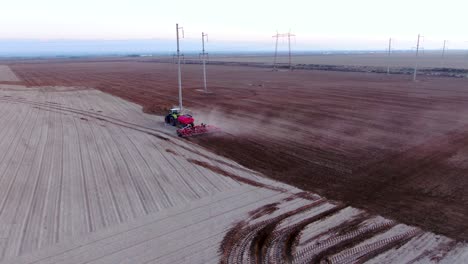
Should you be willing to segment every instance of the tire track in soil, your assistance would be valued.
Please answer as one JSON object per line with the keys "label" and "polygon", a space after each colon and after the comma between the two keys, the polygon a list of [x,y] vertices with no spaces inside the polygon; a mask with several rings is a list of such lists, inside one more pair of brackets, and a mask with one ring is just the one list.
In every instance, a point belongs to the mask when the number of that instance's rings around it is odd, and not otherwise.
{"label": "tire track in soil", "polygon": [[397,235],[389,238],[383,239],[373,243],[356,247],[355,248],[347,249],[335,255],[331,256],[324,257],[320,262],[341,264],[362,263],[372,258],[385,251],[397,246],[402,245],[409,241],[409,240],[422,233],[422,231],[416,228],[401,234]]}
{"label": "tire track in soil", "polygon": [[[261,221],[252,225],[248,222],[244,220],[235,225],[226,235],[220,247],[221,255],[222,253],[221,263],[225,264],[232,263],[262,263],[264,258],[264,247],[268,240],[269,236],[280,222],[292,216],[323,204],[327,201],[320,199],[312,203],[300,207],[294,210],[289,211],[271,219]],[[339,205],[336,207],[328,210],[322,217],[343,207],[343,205]],[[259,210],[263,212],[263,208],[259,208],[249,213],[254,216]],[[321,216],[317,216],[318,219]]]}
{"label": "tire track in soil", "polygon": [[[67,107],[62,106],[58,106],[52,103],[44,103],[29,101],[22,99],[6,98],[0,98],[0,101],[4,101],[16,103],[22,103],[32,105],[44,110],[52,109],[65,112],[79,114],[88,117],[96,119],[101,121],[105,121],[109,123],[127,128],[152,135],[162,140],[169,141],[170,139],[158,134],[163,134],[166,132],[146,127],[115,118],[111,117],[98,113]],[[148,131],[155,131],[153,133]]]}
{"label": "tire track in soil", "polygon": [[[346,232],[340,235],[334,234],[328,239],[324,241],[320,241],[320,245],[312,245],[294,254],[294,263],[318,263],[325,259],[329,256],[340,253],[344,250],[373,237],[374,236],[387,231],[391,228],[396,225],[396,222],[388,221],[388,222],[377,224],[352,231]],[[341,231],[347,228],[346,224],[343,226],[339,226]],[[333,230],[327,230],[328,233]]]}
{"label": "tire track in soil", "polygon": [[291,218],[302,214],[307,215],[308,210],[324,204],[327,200],[321,199],[310,204],[305,205],[272,218],[258,222],[254,220],[262,216],[270,215],[277,210],[280,203],[268,204],[250,212],[248,218],[237,223],[227,232],[220,247],[221,258],[220,263],[224,264],[235,263],[295,263],[299,264],[312,263],[362,263],[390,249],[404,244],[416,236],[420,235],[423,231],[417,228],[412,228],[406,232],[380,239],[370,243],[364,242],[388,231],[398,223],[390,220],[379,223],[363,226],[359,226],[372,217],[367,214],[363,213],[354,220],[349,220],[333,228],[326,230],[318,236],[330,235],[326,240],[315,243],[313,237],[307,244],[311,244],[298,252],[294,249],[294,242],[305,227],[333,216],[347,206],[339,204],[332,208],[292,224],[288,224]]}
{"label": "tire track in soil", "polygon": [[[54,111],[78,114],[84,116],[102,121],[105,121],[118,126],[127,128],[151,135],[163,140],[168,141],[186,150],[200,154],[206,158],[213,160],[213,158],[209,157],[198,151],[186,147],[168,138],[158,135],[163,132],[135,124],[126,121],[111,117],[98,113],[62,106],[59,104],[52,102],[41,103],[20,98],[14,98],[10,97],[8,98],[0,98],[0,101],[5,101],[15,103],[20,103],[32,105],[36,108],[49,111]],[[218,167],[202,161],[187,158],[187,161],[210,170],[216,173],[230,178],[243,183],[251,185],[281,192],[289,192],[286,189],[265,184],[233,174]],[[214,159],[215,161],[232,168],[250,172],[250,171],[233,165],[218,159]]]}
{"label": "tire track in soil", "polygon": [[217,166],[212,165],[206,162],[189,158],[187,161],[210,170],[220,175],[226,176],[236,181],[247,184],[253,186],[264,188],[280,192],[288,192],[288,190],[280,187],[277,187],[258,182],[253,180],[249,179],[236,175],[221,168]]}
{"label": "tire track in soil", "polygon": [[[44,103],[9,97],[7,98],[0,98],[0,101],[5,101],[13,103],[23,103],[33,105],[39,109],[53,111],[49,109],[53,109],[59,111],[78,114],[88,117],[96,119],[101,121],[105,121],[112,124],[146,133],[166,141],[171,141],[170,138],[165,137],[158,134],[166,134],[167,132],[143,126],[119,119],[101,114],[99,113],[62,106],[54,102],[46,102]],[[215,160],[217,162],[235,169],[259,175],[259,173],[228,163],[222,160],[217,159],[208,156],[197,150],[188,148],[174,141],[172,141],[173,144],[186,150],[197,154],[211,160]],[[88,121],[87,119],[83,117],[80,119]],[[174,151],[171,150],[165,150],[170,153]],[[149,131],[153,131],[155,133],[147,132]]]}

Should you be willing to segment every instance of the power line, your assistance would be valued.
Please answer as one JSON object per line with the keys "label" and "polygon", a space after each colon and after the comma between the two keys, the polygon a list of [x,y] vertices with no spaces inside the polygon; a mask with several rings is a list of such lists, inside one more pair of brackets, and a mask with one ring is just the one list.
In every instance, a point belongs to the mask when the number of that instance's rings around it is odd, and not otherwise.
{"label": "power line", "polygon": [[277,34],[273,36],[272,37],[276,38],[275,51],[273,67],[273,70],[277,71],[277,64],[278,46],[278,42],[279,38],[288,38],[288,49],[289,67],[291,71],[292,69],[291,50],[291,37],[295,37],[296,35],[289,33],[291,32],[285,33],[281,33],[281,34],[277,32]]}
{"label": "power line", "polygon": [[275,52],[273,66],[273,70],[276,70],[277,54],[278,47],[278,43],[279,35],[277,30],[277,34],[274,36],[271,37],[276,37]]}
{"label": "power line", "polygon": [[391,50],[392,42],[392,38],[389,38],[388,51],[387,66],[387,75],[391,74],[390,73],[390,60]]}
{"label": "power line", "polygon": [[441,61],[441,66],[444,67],[445,65],[445,58],[446,46],[447,40],[444,40],[442,52]]}
{"label": "power line", "polygon": [[418,36],[416,50],[415,63],[413,77],[413,81],[416,81],[418,65],[418,60],[420,44],[420,38],[422,37],[419,33]]}

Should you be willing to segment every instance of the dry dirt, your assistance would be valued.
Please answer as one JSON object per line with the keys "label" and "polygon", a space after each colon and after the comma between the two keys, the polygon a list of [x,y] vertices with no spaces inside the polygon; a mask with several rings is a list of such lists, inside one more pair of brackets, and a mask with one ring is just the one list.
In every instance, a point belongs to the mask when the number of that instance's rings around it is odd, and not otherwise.
{"label": "dry dirt", "polygon": [[13,73],[9,67],[4,65],[0,65],[0,81],[5,83],[9,82],[14,83],[14,82],[18,82],[19,80],[15,74]]}
{"label": "dry dirt", "polygon": [[[200,122],[210,122],[222,127],[227,132],[216,136],[195,138],[191,140],[270,177],[351,205],[460,240],[468,240],[468,179],[466,175],[468,168],[468,79],[459,79],[425,77],[414,83],[406,76],[389,76],[378,74],[308,71],[284,72],[272,72],[266,69],[249,67],[208,66],[208,81],[211,94],[205,95],[198,91],[202,86],[200,65],[184,65],[183,70],[185,105],[190,107]],[[10,63],[10,67],[26,85],[53,85],[93,87],[142,105],[146,112],[161,114],[164,110],[162,106],[169,107],[177,103],[176,67],[172,64],[161,64],[128,60],[108,62],[64,61],[24,62]]]}

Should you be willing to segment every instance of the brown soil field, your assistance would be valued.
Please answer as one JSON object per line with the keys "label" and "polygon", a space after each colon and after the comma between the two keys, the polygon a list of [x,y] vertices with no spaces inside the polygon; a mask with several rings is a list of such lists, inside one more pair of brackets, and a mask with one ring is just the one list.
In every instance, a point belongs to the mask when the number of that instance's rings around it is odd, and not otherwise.
{"label": "brown soil field", "polygon": [[[200,65],[183,65],[184,104],[194,112],[196,120],[221,126],[226,133],[188,139],[273,178],[348,204],[460,240],[468,239],[468,136],[468,79],[423,77],[417,82],[410,82],[410,76],[401,75],[389,76],[381,74],[313,71],[273,72],[263,68],[224,66],[208,66],[209,95],[198,92],[202,84]],[[146,112],[162,114],[165,109],[177,103],[177,87],[176,66],[172,64],[129,61],[95,62],[77,61],[10,62],[9,66],[24,83],[31,86],[42,85],[83,86],[96,88],[142,105]]]}

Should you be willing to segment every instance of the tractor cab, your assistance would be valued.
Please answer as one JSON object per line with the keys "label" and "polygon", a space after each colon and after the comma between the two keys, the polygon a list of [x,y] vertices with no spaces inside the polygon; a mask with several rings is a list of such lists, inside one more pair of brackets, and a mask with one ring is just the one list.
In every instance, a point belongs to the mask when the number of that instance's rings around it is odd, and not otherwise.
{"label": "tractor cab", "polygon": [[166,115],[165,119],[165,123],[168,124],[175,126],[177,125],[177,120],[180,114],[180,108],[174,108],[170,109],[168,114]]}
{"label": "tractor cab", "polygon": [[169,110],[169,114],[175,115],[179,115],[181,111],[180,112],[180,108],[173,108]]}
{"label": "tractor cab", "polygon": [[194,118],[189,114],[182,114],[180,108],[173,108],[169,110],[169,114],[165,117],[165,123],[169,124],[173,126],[181,127],[192,126],[194,125]]}

